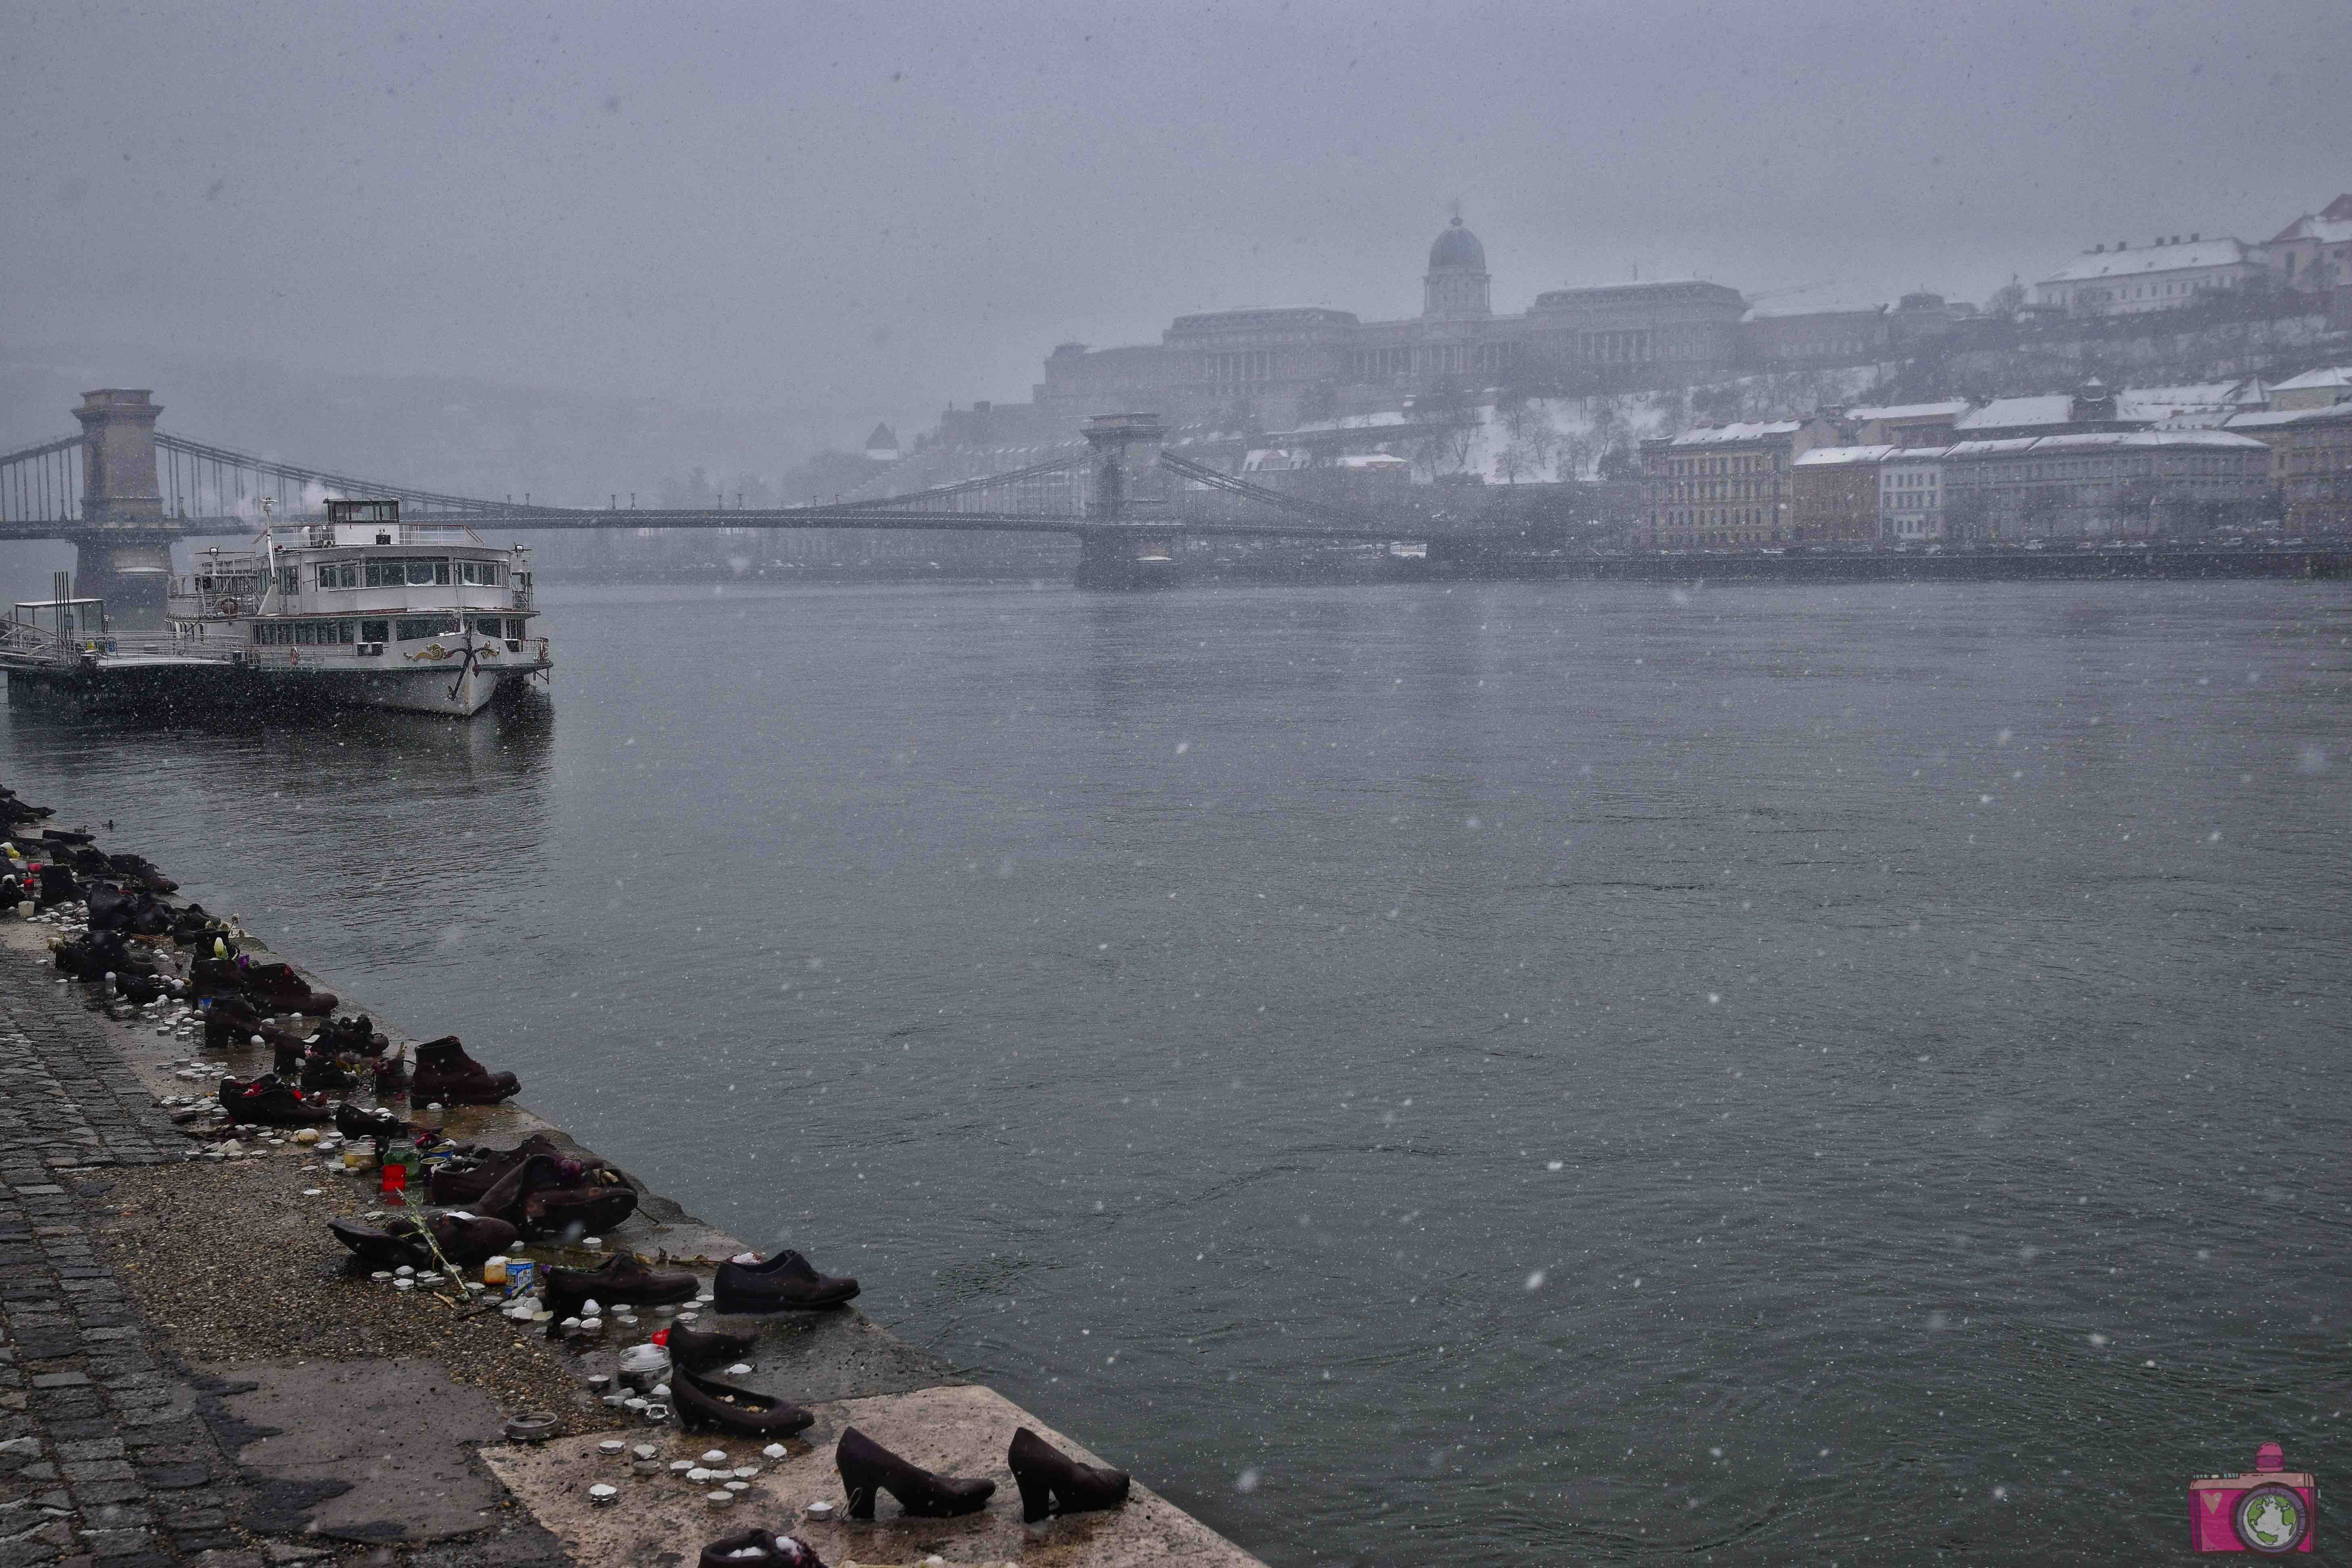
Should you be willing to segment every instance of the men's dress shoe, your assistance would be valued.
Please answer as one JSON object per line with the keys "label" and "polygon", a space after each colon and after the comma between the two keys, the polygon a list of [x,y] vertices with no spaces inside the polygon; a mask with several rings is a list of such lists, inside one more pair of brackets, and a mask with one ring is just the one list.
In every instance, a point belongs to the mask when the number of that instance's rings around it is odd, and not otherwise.
{"label": "men's dress shoe", "polygon": [[1007,1452],[1008,1464],[1018,1485],[1023,1502],[1024,1522],[1035,1522],[1053,1515],[1116,1509],[1126,1501],[1132,1483],[1129,1473],[1112,1468],[1083,1465],[1058,1452],[1025,1426],[1016,1431]]}
{"label": "men's dress shoe", "polygon": [[835,1463],[847,1494],[847,1517],[857,1521],[873,1521],[877,1490],[889,1490],[908,1516],[928,1518],[955,1517],[980,1511],[993,1494],[996,1483],[988,1479],[944,1477],[919,1468],[887,1450],[854,1427],[845,1428],[836,1447]]}
{"label": "men's dress shoe", "polygon": [[782,1400],[686,1370],[674,1363],[670,1381],[672,1402],[681,1426],[689,1430],[716,1429],[745,1436],[763,1436],[772,1440],[796,1435],[814,1423],[814,1413]]}
{"label": "men's dress shoe", "polygon": [[[338,1131],[350,1140],[379,1139],[388,1141],[414,1136],[415,1127],[386,1110],[364,1110],[345,1101],[335,1107],[334,1120]],[[437,1203],[444,1201],[436,1194],[432,1200]]]}
{"label": "men's dress shoe", "polygon": [[658,1304],[691,1301],[698,1293],[698,1281],[690,1271],[652,1271],[632,1252],[622,1252],[596,1269],[550,1268],[546,1271],[545,1305],[553,1315],[550,1335],[563,1318],[577,1316],[580,1306],[591,1298],[604,1305],[617,1303]]}
{"label": "men's dress shoe", "polygon": [[429,1273],[439,1268],[433,1251],[421,1238],[422,1228],[428,1227],[443,1258],[458,1266],[475,1265],[511,1247],[517,1237],[512,1226],[481,1216],[440,1215],[421,1222],[413,1216],[397,1216],[377,1229],[344,1221],[329,1221],[331,1231],[357,1257],[379,1268],[395,1268],[405,1265]]}
{"label": "men's dress shoe", "polygon": [[765,1262],[748,1264],[730,1261],[720,1265],[716,1272],[714,1291],[716,1310],[722,1313],[824,1310],[840,1307],[859,1294],[859,1284],[854,1278],[822,1276],[797,1250],[785,1250]]}

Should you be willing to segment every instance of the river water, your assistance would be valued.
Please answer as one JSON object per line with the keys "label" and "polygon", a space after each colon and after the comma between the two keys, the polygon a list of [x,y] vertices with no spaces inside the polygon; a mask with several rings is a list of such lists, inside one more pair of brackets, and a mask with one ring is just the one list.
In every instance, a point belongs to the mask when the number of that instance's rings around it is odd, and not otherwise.
{"label": "river water", "polygon": [[1664,589],[1567,584],[1260,589],[1092,596],[1057,586],[553,592],[554,712],[537,725],[375,720],[218,732],[5,713],[5,782],[119,835],[353,994],[523,1076],[527,1101],[716,1224],[864,1279],[862,1307],[1038,1411],[1274,1563],[2105,1563],[2185,1550],[2188,1476],[2245,1468],[2266,1437],[2328,1477],[2346,1410],[2352,593],[2336,584]]}

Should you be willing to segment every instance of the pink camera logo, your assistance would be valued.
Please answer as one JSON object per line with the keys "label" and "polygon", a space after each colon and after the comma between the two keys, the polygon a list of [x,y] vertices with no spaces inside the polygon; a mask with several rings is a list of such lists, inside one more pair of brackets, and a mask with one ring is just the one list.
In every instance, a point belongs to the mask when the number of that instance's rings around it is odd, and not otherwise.
{"label": "pink camera logo", "polygon": [[2285,1471],[2283,1447],[2273,1442],[2259,1446],[2254,1472],[2200,1477],[2189,1481],[2193,1549],[2200,1552],[2248,1552],[2269,1555],[2312,1552],[2316,1506],[2316,1484],[2311,1473]]}

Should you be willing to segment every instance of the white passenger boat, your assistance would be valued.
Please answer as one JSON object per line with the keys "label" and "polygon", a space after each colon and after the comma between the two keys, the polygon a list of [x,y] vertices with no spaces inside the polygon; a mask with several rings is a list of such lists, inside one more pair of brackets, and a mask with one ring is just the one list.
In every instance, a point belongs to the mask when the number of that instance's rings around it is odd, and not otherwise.
{"label": "white passenger boat", "polygon": [[192,574],[172,579],[166,605],[171,651],[197,663],[221,662],[283,695],[319,702],[466,716],[552,668],[548,639],[532,630],[537,616],[528,549],[488,545],[465,524],[402,522],[396,500],[329,500],[326,522],[269,526],[243,549],[199,551]]}
{"label": "white passenger boat", "polygon": [[17,697],[192,712],[215,704],[261,717],[299,708],[367,707],[467,717],[552,668],[548,639],[532,631],[537,614],[528,549],[491,547],[463,523],[403,523],[394,500],[328,500],[326,521],[269,526],[242,548],[199,551],[193,573],[170,580],[163,630],[132,632],[111,625],[102,599],[73,596],[61,572],[52,599],[20,603],[0,627],[0,659],[12,701]]}

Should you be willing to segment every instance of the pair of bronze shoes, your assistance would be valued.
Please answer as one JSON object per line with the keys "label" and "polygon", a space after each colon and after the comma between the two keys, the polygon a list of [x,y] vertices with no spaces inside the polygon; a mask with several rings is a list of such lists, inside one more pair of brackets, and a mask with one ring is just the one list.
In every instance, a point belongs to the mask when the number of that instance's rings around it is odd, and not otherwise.
{"label": "pair of bronze shoes", "polygon": [[[985,1478],[947,1478],[921,1468],[894,1454],[852,1426],[845,1430],[836,1447],[835,1462],[848,1497],[847,1517],[854,1520],[873,1521],[877,1491],[888,1490],[908,1517],[951,1518],[982,1510],[994,1493],[996,1483]],[[1018,1428],[1008,1448],[1007,1461],[1021,1492],[1024,1522],[1035,1522],[1057,1515],[1116,1509],[1128,1500],[1132,1479],[1125,1471],[1077,1463],[1050,1446],[1029,1428]]]}

